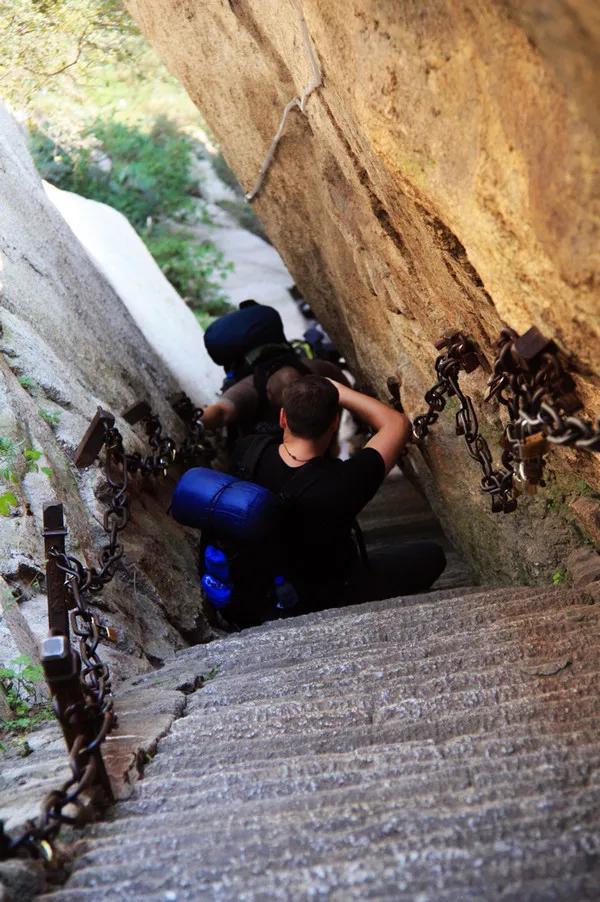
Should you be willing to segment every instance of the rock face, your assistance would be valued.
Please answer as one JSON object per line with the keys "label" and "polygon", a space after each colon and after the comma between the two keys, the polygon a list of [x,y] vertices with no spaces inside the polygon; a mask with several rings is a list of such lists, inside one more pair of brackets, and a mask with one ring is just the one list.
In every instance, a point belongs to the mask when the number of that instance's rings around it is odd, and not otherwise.
{"label": "rock face", "polygon": [[[0,495],[12,490],[16,502],[0,520],[0,565],[2,610],[0,628],[2,663],[14,657],[15,650],[36,657],[38,640],[47,635],[46,599],[43,593],[44,553],[42,534],[42,503],[55,499],[63,502],[72,552],[92,564],[102,543],[102,473],[95,465],[80,473],[74,466],[71,457],[99,404],[117,415],[138,400],[147,400],[161,418],[166,431],[180,438],[182,426],[165,399],[179,389],[139,330],[122,302],[95,266],[55,208],[48,201],[15,121],[0,111],[0,178],[3,201],[0,216],[2,305],[0,351]],[[172,484],[149,480],[145,486],[137,477],[132,489],[132,523],[123,535],[126,553],[122,570],[98,600],[102,619],[119,629],[119,642],[102,656],[114,663],[116,674],[148,670],[154,661],[209,634],[195,581],[194,539],[166,516]],[[128,450],[148,451],[141,434],[117,417]]]}
{"label": "rock face", "polygon": [[107,205],[58,188],[45,182],[44,189],[48,197],[72,229],[100,271],[115,290],[165,368],[194,402],[201,405],[218,392],[223,376],[209,358],[204,346],[202,329],[193,313],[166,278],[129,222],[120,212]]}
{"label": "rock face", "polygon": [[[228,0],[210,0],[200,6],[184,0],[128,0],[133,16],[204,114],[242,185],[252,188],[286,104],[310,82],[309,36],[321,69],[322,83],[310,96],[303,112],[294,108],[255,207],[301,290],[351,361],[382,396],[390,373],[402,377],[404,402],[411,415],[423,410],[423,391],[433,383],[434,342],[444,331],[462,329],[473,335],[490,361],[492,343],[504,322],[522,332],[533,324],[560,341],[578,362],[578,389],[589,416],[600,407],[598,368],[598,186],[596,176],[598,109],[595,76],[600,34],[596,5],[589,0],[486,0],[482,3],[446,1],[424,4],[355,0],[351,5],[317,0]],[[600,466],[588,455],[562,450],[552,453],[547,494],[522,501],[517,515],[493,518],[478,491],[479,472],[454,437],[451,413],[416,464],[447,527],[488,578],[544,577],[562,562],[565,547],[581,539],[567,512],[580,490],[600,485]],[[497,453],[500,418],[491,405],[481,412],[482,428]],[[481,370],[464,381],[480,411],[486,376]]]}

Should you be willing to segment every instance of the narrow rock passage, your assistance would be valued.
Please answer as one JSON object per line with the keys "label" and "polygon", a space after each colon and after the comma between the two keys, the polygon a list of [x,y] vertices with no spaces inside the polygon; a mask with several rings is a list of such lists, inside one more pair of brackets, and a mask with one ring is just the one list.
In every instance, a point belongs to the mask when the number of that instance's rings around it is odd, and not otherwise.
{"label": "narrow rock passage", "polygon": [[[596,898],[600,879],[600,702],[597,696],[598,614],[593,583],[589,589],[449,587],[466,573],[451,551],[451,574],[437,591],[280,621],[176,654],[160,671],[131,679],[128,690],[166,692],[187,687],[187,707],[163,738],[129,799],[114,806],[107,820],[87,828],[67,886],[44,898],[65,902],[84,900],[229,900],[304,899],[535,900]],[[401,479],[392,479],[362,518],[368,538],[389,541],[390,529],[430,536],[439,528]],[[389,515],[400,491],[406,502],[393,524]]]}

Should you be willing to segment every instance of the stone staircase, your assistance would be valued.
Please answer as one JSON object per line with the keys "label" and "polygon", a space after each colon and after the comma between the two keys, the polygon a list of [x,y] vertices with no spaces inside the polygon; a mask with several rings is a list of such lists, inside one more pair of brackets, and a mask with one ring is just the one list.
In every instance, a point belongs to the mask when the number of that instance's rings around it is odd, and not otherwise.
{"label": "stone staircase", "polygon": [[[116,804],[106,820],[85,829],[68,883],[44,898],[58,902],[89,900],[189,900],[392,899],[443,902],[450,900],[576,900],[600,898],[600,701],[598,694],[600,636],[596,585],[585,589],[450,589],[277,622],[177,654],[159,671],[130,681],[130,690],[184,691],[186,700],[127,801]],[[122,729],[127,730],[127,712],[121,712]]]}

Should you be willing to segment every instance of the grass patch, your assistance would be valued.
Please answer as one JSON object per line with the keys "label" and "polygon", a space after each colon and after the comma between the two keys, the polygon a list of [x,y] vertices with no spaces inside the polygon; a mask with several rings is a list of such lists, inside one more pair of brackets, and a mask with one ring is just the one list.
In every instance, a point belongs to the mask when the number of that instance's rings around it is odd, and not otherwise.
{"label": "grass patch", "polygon": [[52,411],[45,408],[39,408],[38,412],[40,417],[48,424],[54,426],[59,424],[60,420],[60,413]]}
{"label": "grass patch", "polygon": [[50,704],[41,701],[40,685],[45,681],[42,666],[34,663],[27,655],[21,655],[11,661],[10,665],[0,666],[0,689],[12,713],[11,717],[0,720],[0,731],[4,734],[16,734],[21,735],[28,732],[36,726],[54,717],[54,713]]}

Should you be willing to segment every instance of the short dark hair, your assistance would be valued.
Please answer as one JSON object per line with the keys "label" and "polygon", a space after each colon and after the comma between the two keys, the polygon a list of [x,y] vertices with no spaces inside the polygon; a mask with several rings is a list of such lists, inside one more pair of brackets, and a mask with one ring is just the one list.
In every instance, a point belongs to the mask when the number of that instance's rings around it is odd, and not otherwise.
{"label": "short dark hair", "polygon": [[336,388],[329,380],[322,376],[313,374],[296,379],[284,389],[282,403],[289,428],[293,434],[302,438],[313,439],[321,437],[332,424],[340,409],[339,394]]}

